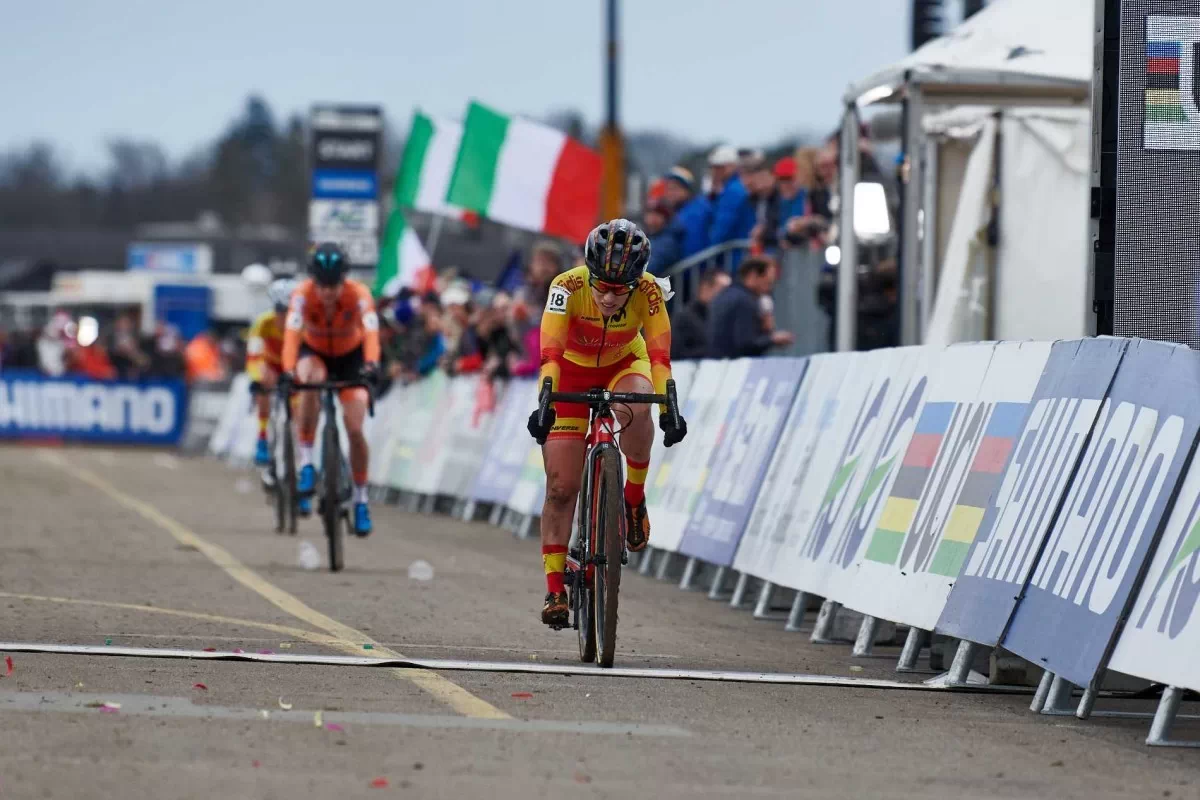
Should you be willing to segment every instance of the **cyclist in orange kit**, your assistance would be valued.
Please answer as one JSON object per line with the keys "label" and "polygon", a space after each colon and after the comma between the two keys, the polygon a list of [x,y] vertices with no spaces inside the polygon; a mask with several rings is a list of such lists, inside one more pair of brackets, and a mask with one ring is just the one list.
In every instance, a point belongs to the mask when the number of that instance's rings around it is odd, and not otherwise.
{"label": "cyclist in orange kit", "polygon": [[[349,266],[347,257],[337,244],[325,243],[316,247],[309,258],[310,278],[299,285],[292,296],[286,323],[280,382],[285,387],[296,383],[319,383],[327,380],[346,381],[361,379],[373,386],[378,378],[380,358],[379,322],[370,292],[364,284],[346,278]],[[350,464],[354,487],[354,532],[361,537],[369,535],[372,529],[367,493],[369,449],[362,429],[369,401],[367,388],[343,389],[339,396],[350,447]],[[319,412],[319,395],[313,391],[301,394],[298,413],[299,469],[297,484],[300,513],[310,514],[316,478],[313,462],[313,448]]]}

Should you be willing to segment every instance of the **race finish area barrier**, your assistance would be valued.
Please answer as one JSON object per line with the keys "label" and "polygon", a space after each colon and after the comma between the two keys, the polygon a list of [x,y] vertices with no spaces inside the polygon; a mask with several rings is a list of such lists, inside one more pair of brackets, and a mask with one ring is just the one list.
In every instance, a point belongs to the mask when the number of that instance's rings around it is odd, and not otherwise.
{"label": "race finish area barrier", "polygon": [[188,416],[188,393],[183,380],[99,381],[77,377],[50,378],[33,371],[5,370],[0,376],[0,439],[19,440],[53,440],[116,444],[179,445]]}
{"label": "race finish area barrier", "polygon": [[[820,600],[811,638],[816,643],[853,642],[852,657],[869,657],[877,644],[907,636],[896,671],[915,672],[919,656],[938,636],[959,642],[952,666],[930,685],[961,688],[989,683],[971,668],[988,648],[1042,672],[1033,710],[1090,717],[1097,697],[1127,697],[1101,691],[1106,673],[1165,686],[1148,742],[1179,745],[1168,737],[1187,690],[1200,690],[1200,475],[1194,456],[1200,425],[1200,353],[1150,340],[1103,338],[1052,342],[984,342],[807,356],[675,364],[676,379],[689,438],[669,450],[656,441],[645,489],[653,534],[638,571],[679,578],[680,589],[690,589],[705,575],[709,596],[769,621],[778,590],[792,592],[785,628],[797,632]],[[523,537],[534,535],[544,493],[541,451],[525,431],[525,419],[536,406],[536,382],[439,375],[392,391],[380,400],[370,433],[375,496],[407,500],[409,510],[447,510],[473,521],[482,510],[493,526],[504,525]],[[254,428],[247,394],[236,380],[209,449],[237,463]],[[1083,692],[1076,709],[1066,708],[1075,686]]]}

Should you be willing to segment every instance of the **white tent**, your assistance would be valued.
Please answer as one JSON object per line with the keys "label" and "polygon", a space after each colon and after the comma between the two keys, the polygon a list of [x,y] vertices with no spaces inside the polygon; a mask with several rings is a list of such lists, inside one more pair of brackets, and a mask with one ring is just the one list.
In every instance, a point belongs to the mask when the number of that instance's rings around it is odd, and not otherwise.
{"label": "white tent", "polygon": [[1094,0],[997,0],[948,33],[931,41],[899,61],[850,86],[845,99],[869,102],[885,99],[908,83],[924,84],[926,94],[966,95],[978,101],[988,97],[1014,96],[1029,99],[1037,96],[1086,98],[1092,67]]}
{"label": "white tent", "polygon": [[[1086,237],[1075,228],[1087,226],[1087,170],[1077,171],[1081,145],[1087,153],[1086,110],[1092,73],[1094,0],[997,0],[946,35],[932,41],[897,62],[849,86],[844,96],[848,108],[843,125],[843,143],[856,142],[858,110],[875,102],[906,103],[905,151],[907,158],[901,259],[903,343],[920,342],[932,315],[935,275],[970,277],[970,269],[943,259],[973,257],[961,242],[976,239],[977,228],[959,231],[959,246],[950,248],[953,231],[935,229],[938,218],[968,225],[985,221],[979,209],[943,209],[946,204],[983,202],[978,192],[990,189],[994,181],[1002,183],[1001,232],[1019,235],[1002,221],[1045,208],[1048,216],[1071,228],[1072,247],[1083,251],[1065,258],[1061,242],[1025,243],[1021,248],[999,246],[993,268],[1000,284],[1010,265],[1005,261],[1045,252],[1047,263],[1025,270],[1073,270],[1077,276],[1087,275]],[[927,116],[966,106],[974,107],[976,127],[967,139],[987,149],[974,159],[1003,163],[1005,153],[1014,145],[1022,160],[1021,169],[976,165],[970,199],[938,169],[941,145],[962,137],[949,136],[935,124],[936,139],[927,138]],[[1076,114],[1053,118],[1057,136],[1071,143],[1050,144],[1040,149],[1066,184],[1047,195],[1038,163],[1037,131],[1046,134],[1046,125],[1030,123],[1029,108],[1048,105],[1076,107]],[[998,304],[1012,299],[1006,292],[990,291],[988,334],[1022,337],[1020,318]],[[853,269],[855,242],[842,225],[843,271]],[[854,160],[851,150],[843,147],[843,197],[853,182]],[[978,302],[971,287],[957,287],[954,293],[939,291],[939,301],[954,296],[961,302]],[[1026,122],[1013,126],[1004,121],[988,127],[981,119],[997,114]],[[1084,279],[1063,281],[1059,289],[1084,290]],[[1004,133],[1006,145],[997,150],[993,137],[998,129]],[[952,325],[941,329],[959,337],[965,329]],[[853,308],[853,297],[841,296],[842,308]],[[961,181],[969,171],[964,160],[957,169]],[[1086,304],[1083,296],[1058,300]],[[1060,332],[1082,335],[1064,323]],[[1041,226],[1050,237],[1057,226]],[[1062,158],[1063,146],[1071,150],[1071,158]],[[1072,216],[1074,201],[1080,202],[1079,213]],[[1007,319],[1002,331],[995,323]],[[1059,261],[1050,265],[1050,253]]]}

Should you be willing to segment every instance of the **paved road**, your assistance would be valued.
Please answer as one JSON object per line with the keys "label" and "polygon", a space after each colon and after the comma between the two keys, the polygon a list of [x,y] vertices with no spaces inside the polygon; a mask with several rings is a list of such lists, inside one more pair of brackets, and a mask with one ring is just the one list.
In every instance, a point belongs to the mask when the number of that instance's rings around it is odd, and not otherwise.
{"label": "paved road", "polygon": [[[541,675],[15,653],[9,676],[0,667],[0,797],[208,798],[507,797],[672,797],[1103,798],[1200,797],[1200,752],[1146,749],[1147,721],[1050,719],[1028,713],[1028,697],[977,696],[841,687],[760,685],[596,676]],[[297,566],[298,540],[269,533],[269,510],[245,474],[216,463],[147,452],[0,447],[0,640],[57,644],[372,655],[571,664],[577,661],[573,632],[549,632],[535,619],[543,591],[537,547],[488,526],[377,508],[377,535],[350,543],[344,573],[306,572]],[[846,646],[813,646],[802,636],[629,571],[622,592],[619,663],[628,666],[721,669],[893,678],[894,650],[882,649],[883,658],[853,661]],[[431,582],[409,580],[407,567],[419,558],[433,565]],[[318,524],[310,519],[297,537],[320,545]]]}

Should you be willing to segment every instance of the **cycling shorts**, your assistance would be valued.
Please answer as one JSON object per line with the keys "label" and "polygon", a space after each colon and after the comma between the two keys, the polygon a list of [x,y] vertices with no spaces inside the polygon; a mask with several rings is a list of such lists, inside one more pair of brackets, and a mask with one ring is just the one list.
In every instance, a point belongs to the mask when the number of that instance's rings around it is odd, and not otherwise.
{"label": "cycling shorts", "polygon": [[[325,365],[328,381],[353,381],[361,378],[361,371],[364,364],[364,354],[362,345],[340,356],[332,356],[314,351],[305,344],[301,343],[299,353],[299,360],[311,357],[317,358]],[[366,402],[367,398],[365,389],[359,387],[339,390],[339,397],[343,403],[353,399],[357,399]]]}
{"label": "cycling shorts", "polygon": [[[561,373],[555,392],[585,392],[595,388],[614,390],[619,381],[629,375],[639,375],[652,383],[650,361],[637,353],[631,353],[611,365],[600,367],[584,367],[564,359],[561,363]],[[556,421],[548,436],[548,440],[582,440],[586,438],[589,419],[589,409],[586,404],[555,402]]]}

